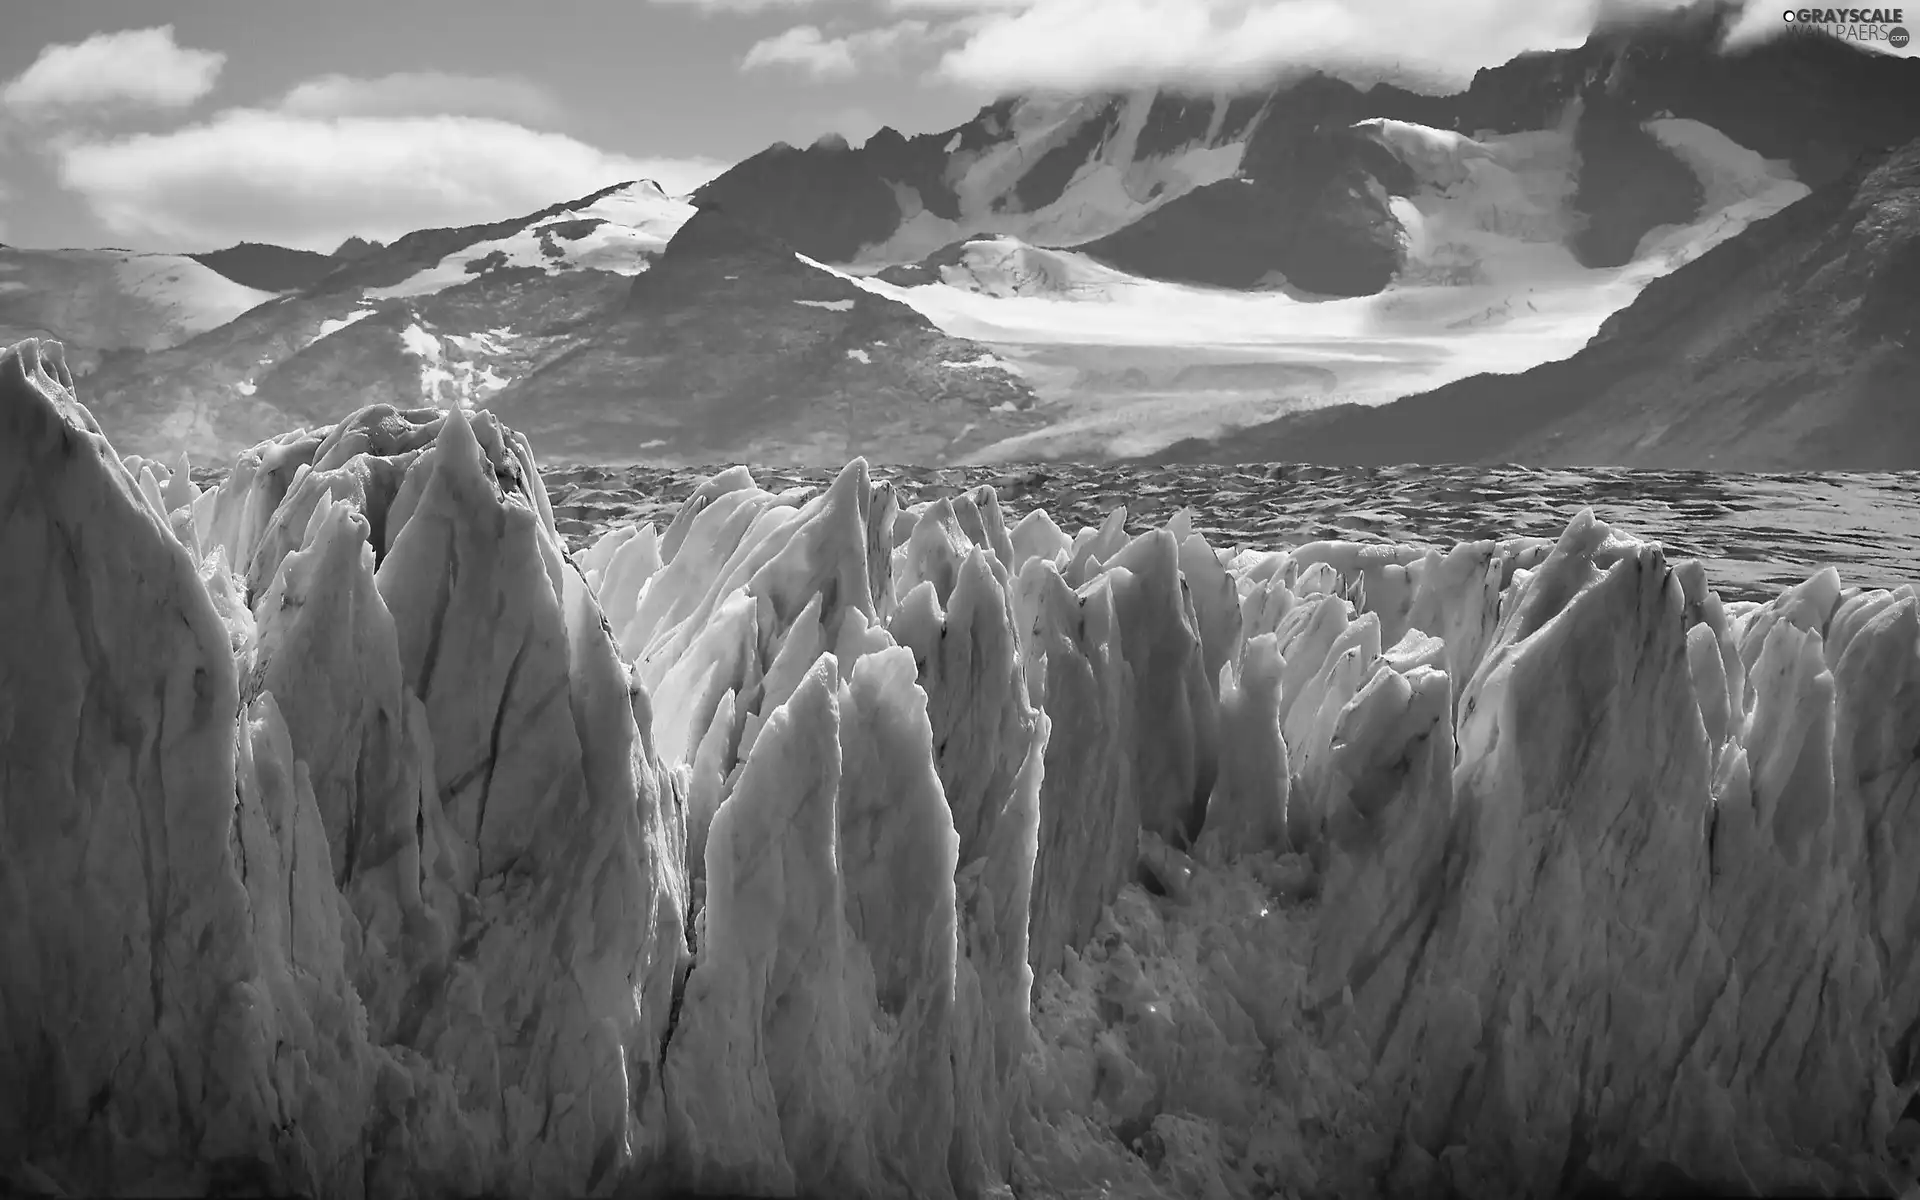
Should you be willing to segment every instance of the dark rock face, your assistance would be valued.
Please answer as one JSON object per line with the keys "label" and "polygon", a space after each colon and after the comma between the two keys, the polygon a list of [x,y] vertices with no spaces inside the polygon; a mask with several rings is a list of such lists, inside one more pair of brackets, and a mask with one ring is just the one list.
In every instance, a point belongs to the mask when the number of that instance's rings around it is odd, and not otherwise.
{"label": "dark rock face", "polygon": [[1569,247],[1583,265],[1596,268],[1618,266],[1630,261],[1640,240],[1654,227],[1689,223],[1697,217],[1704,194],[1696,174],[1645,130],[1629,105],[1601,90],[1587,94],[1573,137],[1579,164],[1574,207],[1586,222]]}
{"label": "dark rock face", "polygon": [[1105,142],[1117,131],[1121,115],[1119,105],[1111,102],[1099,115],[1080,124],[1070,137],[1050,148],[1022,177],[1014,189],[1014,196],[1024,209],[1030,211],[1042,208],[1060,199],[1074,174],[1100,151]]}
{"label": "dark rock face", "polygon": [[1152,457],[1156,462],[1281,460],[1324,463],[1483,462],[1768,470],[1882,470],[1920,467],[1920,411],[1912,404],[1914,378],[1920,370],[1920,139],[1865,156],[1852,171],[1647,287],[1574,357],[1517,374],[1476,376],[1377,408],[1340,406],[1240,430],[1217,443],[1184,442]]}
{"label": "dark rock face", "polygon": [[342,260],[357,259],[383,247],[382,243],[365,239],[358,236],[350,236],[334,250],[332,257]]}
{"label": "dark rock face", "polygon": [[224,249],[188,256],[227,278],[242,285],[268,291],[291,291],[309,287],[341,264],[334,257],[316,252],[265,244],[243,242]]}
{"label": "dark rock face", "polygon": [[1254,287],[1274,272],[1307,291],[1341,295],[1368,294],[1386,286],[1401,263],[1393,235],[1398,229],[1382,203],[1368,206],[1364,187],[1330,185],[1303,195],[1245,180],[1231,180],[1201,188],[1149,215],[1122,232],[1084,247],[1087,253],[1121,269],[1156,278],[1240,288]]}
{"label": "dark rock face", "polygon": [[[865,246],[887,237],[903,215],[891,181],[868,151],[815,147],[803,151],[782,144],[747,159],[695,193],[701,205],[717,205],[735,213],[751,213],[753,226],[811,256],[830,262],[852,259]],[[937,166],[937,139],[914,139],[921,147],[906,142],[889,156],[913,178],[923,173],[912,170],[920,157]],[[922,203],[937,213],[942,203],[951,211],[952,198],[943,185],[918,187]]]}
{"label": "dark rock face", "polygon": [[625,304],[592,320],[572,346],[497,396],[488,406],[508,421],[539,431],[556,456],[574,462],[654,457],[684,461],[829,462],[860,453],[885,461],[941,461],[1034,426],[1031,391],[1010,372],[977,365],[985,353],[974,344],[942,334],[911,309],[798,260],[791,249],[710,203],[683,226],[653,268],[633,279]]}
{"label": "dark rock face", "polygon": [[941,268],[958,264],[964,259],[967,245],[975,238],[951,243],[916,263],[891,265],[876,273],[876,277],[885,282],[904,287],[942,282]]}
{"label": "dark rock face", "polygon": [[1249,146],[1246,177],[1201,187],[1155,210],[1120,232],[1080,247],[1083,251],[1121,269],[1158,278],[1240,288],[1253,287],[1275,273],[1305,291],[1334,295],[1366,295],[1384,288],[1404,263],[1400,225],[1388,207],[1390,193],[1412,190],[1411,173],[1382,146],[1330,121],[1285,137],[1266,137]]}

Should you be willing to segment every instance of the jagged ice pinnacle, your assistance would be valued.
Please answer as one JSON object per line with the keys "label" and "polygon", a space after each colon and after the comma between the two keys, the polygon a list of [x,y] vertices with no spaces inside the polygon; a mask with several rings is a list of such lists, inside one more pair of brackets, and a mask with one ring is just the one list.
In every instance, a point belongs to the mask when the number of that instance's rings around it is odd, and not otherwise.
{"label": "jagged ice pinnacle", "polygon": [[1701,572],[1582,513],[1560,537],[1429,549],[1330,542],[1219,554],[1181,517],[1131,536],[1122,515],[1071,536],[1039,510],[1010,525],[991,488],[905,509],[855,461],[824,491],[765,492],[740,468],[709,478],[667,529],[623,527],[568,555],[526,441],[486,416],[377,407],[257,446],[205,491],[184,470],[117,456],[77,398],[57,345],[23,342],[0,366],[0,1071],[0,1171],[12,1186],[84,1192],[233,1189],[333,1196],[754,1194],[876,1197],[1557,1194],[1585,1185],[1870,1188],[1911,1182],[1902,1109],[1914,1090],[1920,914],[1920,595],[1844,588],[1830,569],[1765,605],[1721,603]]}

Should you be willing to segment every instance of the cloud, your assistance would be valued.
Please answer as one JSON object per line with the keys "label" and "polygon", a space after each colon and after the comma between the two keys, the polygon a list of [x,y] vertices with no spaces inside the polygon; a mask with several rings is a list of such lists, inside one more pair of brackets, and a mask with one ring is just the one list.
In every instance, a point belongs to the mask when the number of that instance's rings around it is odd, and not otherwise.
{"label": "cloud", "polygon": [[77,43],[46,45],[28,68],[0,88],[0,105],[20,116],[42,116],[65,110],[117,107],[184,108],[211,92],[226,58],[223,53],[183,48],[176,44],[172,25],[158,27],[97,34]]}
{"label": "cloud", "polygon": [[81,196],[106,228],[120,236],[172,247],[219,246],[243,239],[328,251],[351,234],[387,240],[415,229],[470,224],[519,216],[630,178],[654,178],[671,193],[687,192],[728,165],[701,159],[646,159],[610,153],[562,134],[536,131],[504,121],[469,116],[316,118],[276,111],[239,109],[171,132],[92,140],[70,139],[54,147],[61,183]]}
{"label": "cloud", "polygon": [[817,79],[843,78],[855,74],[863,64],[927,39],[931,32],[927,22],[913,19],[829,39],[818,26],[800,25],[751,45],[741,63],[744,70],[780,65],[794,66]]}
{"label": "cloud", "polygon": [[[1268,82],[1292,70],[1323,69],[1359,78],[1390,78],[1463,87],[1474,70],[1506,61],[1521,52],[1577,45],[1589,34],[1602,10],[1611,16],[1679,8],[1690,0],[1453,0],[1445,5],[1426,0],[883,0],[885,9],[925,16],[919,43],[956,42],[939,60],[938,74],[951,82],[995,92],[1035,89],[1095,90],[1160,85],[1233,86]],[[863,33],[828,40],[815,26],[803,25],[753,47],[748,65],[790,62],[825,78],[858,66]]]}
{"label": "cloud", "polygon": [[497,118],[532,125],[552,124],[565,114],[562,104],[539,84],[515,76],[479,76],[435,71],[398,72],[370,79],[331,73],[299,84],[286,94],[278,106],[282,112],[309,117],[456,115]]}

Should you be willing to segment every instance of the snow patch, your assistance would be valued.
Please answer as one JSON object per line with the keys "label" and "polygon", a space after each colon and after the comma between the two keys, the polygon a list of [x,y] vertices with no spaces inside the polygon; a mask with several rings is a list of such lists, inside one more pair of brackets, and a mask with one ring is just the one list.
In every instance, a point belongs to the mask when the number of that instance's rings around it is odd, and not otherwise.
{"label": "snow patch", "polygon": [[1010,372],[1012,368],[1008,364],[990,353],[985,353],[969,360],[942,360],[941,366],[953,369],[996,369]]}
{"label": "snow patch", "polygon": [[234,385],[236,391],[243,396],[252,396],[257,392],[257,387],[253,380],[249,379],[240,381]]}
{"label": "snow patch", "polygon": [[972,241],[962,249],[960,261],[940,268],[941,279],[949,286],[993,296],[1047,296],[1085,300],[1111,300],[1118,291],[1139,282],[1135,277],[1072,251],[1042,249],[1009,237]]}
{"label": "snow patch", "polygon": [[[390,287],[370,289],[364,294],[371,299],[425,296],[472,280],[475,266],[489,261],[503,268],[538,269],[549,275],[572,270],[597,270],[629,276],[643,272],[694,210],[690,204],[667,197],[657,186],[644,182],[616,191],[590,204],[539,219],[504,237],[481,241],[446,256],[437,263]],[[597,222],[583,231],[576,223]]]}
{"label": "snow patch", "polygon": [[91,252],[110,256],[119,292],[163,312],[170,324],[199,333],[214,328],[261,304],[277,298],[277,293],[246,287],[183,255],[112,252]]}
{"label": "snow patch", "polygon": [[322,321],[314,342],[325,338],[375,314],[373,308],[363,306],[354,310],[342,318],[332,318]]}
{"label": "snow patch", "polygon": [[445,408],[456,406],[465,407],[469,398],[457,385],[454,373],[447,369],[440,340],[416,322],[406,327],[399,335],[404,351],[421,359],[420,386],[422,400],[436,407]]}
{"label": "snow patch", "polygon": [[851,311],[855,302],[851,299],[824,301],[800,299],[792,302],[796,304],[839,312]]}
{"label": "snow patch", "polygon": [[469,354],[499,354],[508,352],[508,348],[504,343],[515,336],[510,329],[501,329],[466,335],[446,335],[444,340],[451,343]]}
{"label": "snow patch", "polygon": [[277,293],[244,287],[186,256],[114,250],[32,250],[0,246],[0,268],[12,277],[0,283],[0,293],[9,296],[10,318],[14,326],[55,331],[78,347],[163,350],[226,323],[261,304],[278,299]]}
{"label": "snow patch", "polygon": [[1699,179],[1704,194],[1700,213],[1689,226],[1666,226],[1650,231],[1636,249],[1636,258],[1659,258],[1671,271],[1759,220],[1771,215],[1806,196],[1811,188],[1794,178],[1788,163],[1766,159],[1699,121],[1669,117],[1647,121],[1643,127],[1686,164]]}
{"label": "snow patch", "polygon": [[858,348],[853,348],[846,351],[846,356],[850,359],[865,364],[871,364],[872,360],[870,355],[866,350]]}

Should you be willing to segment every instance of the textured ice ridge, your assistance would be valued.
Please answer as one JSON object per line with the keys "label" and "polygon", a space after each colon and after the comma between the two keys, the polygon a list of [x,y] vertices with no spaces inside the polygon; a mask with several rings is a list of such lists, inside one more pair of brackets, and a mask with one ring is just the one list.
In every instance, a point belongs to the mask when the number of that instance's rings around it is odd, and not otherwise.
{"label": "textured ice ridge", "polygon": [[1121,515],[1071,536],[1038,511],[1009,528],[990,488],[905,509],[855,461],[824,491],[765,492],[740,468],[710,478],[667,528],[614,528],[579,556],[564,551],[528,444],[484,415],[375,408],[258,446],[204,492],[179,468],[118,457],[75,396],[57,344],[25,342],[0,359],[0,1181],[34,1193],[285,1191],[325,1197],[731,1194],[856,1197],[1605,1195],[1674,1183],[1717,1189],[1893,1190],[1912,1182],[1920,913],[1920,595],[1856,590],[1825,570],[1766,605],[1722,604],[1698,569],[1582,514],[1561,537],[1429,551],[1339,543],[1220,554],[1181,517],[1131,536]]}

